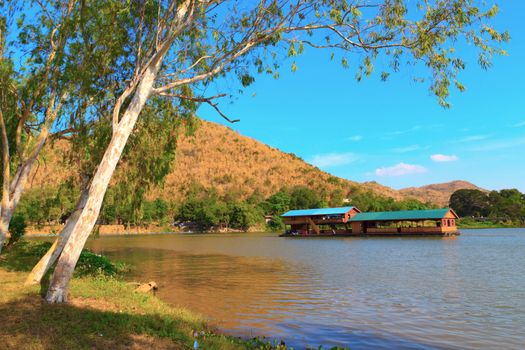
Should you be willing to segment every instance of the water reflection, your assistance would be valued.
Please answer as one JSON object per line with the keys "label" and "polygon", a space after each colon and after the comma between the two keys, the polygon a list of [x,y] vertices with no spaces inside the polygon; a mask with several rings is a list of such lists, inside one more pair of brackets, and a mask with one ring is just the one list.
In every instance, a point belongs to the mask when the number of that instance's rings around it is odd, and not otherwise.
{"label": "water reflection", "polygon": [[233,334],[248,336],[262,334],[283,338],[300,349],[307,344],[349,345],[353,349],[385,348],[424,349],[469,349],[520,348],[525,341],[520,329],[525,329],[525,230],[506,230],[478,231],[472,230],[453,240],[416,238],[362,239],[284,239],[269,235],[254,235],[160,236],[106,237],[90,241],[91,247],[135,266],[133,279],[154,280],[159,284],[159,296],[166,301],[207,315],[221,328]]}

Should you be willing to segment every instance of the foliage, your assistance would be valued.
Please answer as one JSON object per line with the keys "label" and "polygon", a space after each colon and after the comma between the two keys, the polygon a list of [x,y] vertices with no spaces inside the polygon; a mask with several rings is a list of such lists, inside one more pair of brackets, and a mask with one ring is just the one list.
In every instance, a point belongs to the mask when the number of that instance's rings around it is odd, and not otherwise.
{"label": "foliage", "polygon": [[[153,98],[148,103],[143,110],[134,132],[130,137],[121,159],[119,168],[115,174],[115,181],[108,190],[105,199],[104,205],[101,210],[101,222],[107,223],[115,220],[120,223],[131,224],[158,222],[168,222],[168,204],[164,201],[149,203],[145,198],[146,193],[153,187],[162,190],[166,177],[172,168],[179,134],[191,134],[196,127],[197,122],[192,113],[177,107],[165,99]],[[111,129],[108,124],[100,123],[93,127],[92,131],[77,135],[69,151],[69,163],[75,163],[81,170],[81,174],[89,174],[93,172],[100,160],[111,135]]]}
{"label": "foliage", "polygon": [[290,208],[291,197],[289,193],[285,189],[281,189],[281,190],[267,198],[266,200],[262,201],[259,205],[267,215],[280,215],[289,210]]}
{"label": "foliage", "polygon": [[142,217],[144,223],[157,223],[164,226],[168,221],[169,205],[164,199],[158,198],[152,201],[144,201],[142,208],[143,212]]}
{"label": "foliage", "polygon": [[476,218],[464,217],[466,218],[461,218],[456,221],[458,228],[463,229],[468,229],[503,228],[509,228],[522,227],[525,225],[525,221],[514,221],[507,219],[500,219],[480,218]]}
{"label": "foliage", "polygon": [[[51,246],[51,242],[34,242],[23,240],[18,244],[14,245],[8,252],[0,265],[10,270],[29,271],[48,250]],[[108,258],[104,256],[98,255],[84,248],[81,254],[75,270],[76,276],[98,276],[117,277],[121,276],[130,269],[126,264],[112,261]]]}
{"label": "foliage", "polygon": [[10,225],[9,227],[9,231],[11,235],[8,244],[8,246],[12,246],[21,239],[24,235],[26,231],[27,223],[26,225],[26,220],[24,216],[19,214],[15,214],[11,219]]}
{"label": "foliage", "polygon": [[339,207],[343,206],[344,202],[344,193],[342,189],[336,189],[331,193],[329,201],[329,206],[332,207]]}
{"label": "foliage", "polygon": [[199,191],[191,193],[188,197],[180,206],[176,215],[176,220],[183,222],[191,222],[197,224],[201,229],[205,230],[213,228],[231,228],[245,231],[254,225],[261,222],[263,218],[263,213],[255,205],[235,201],[228,197],[219,197],[214,189],[209,190],[203,188]]}
{"label": "foliage", "polygon": [[349,197],[351,204],[363,211],[368,211],[372,212],[383,211],[408,210],[416,210],[429,209],[435,207],[430,204],[426,204],[414,199],[407,199],[399,201],[395,201],[393,198],[379,195],[369,190],[363,190],[355,187],[350,190]]}
{"label": "foliage", "polygon": [[504,189],[499,191],[484,192],[477,190],[459,190],[453,193],[450,199],[450,207],[455,210],[458,215],[462,217],[483,218],[483,217],[497,219],[501,221],[509,220],[519,222],[525,222],[525,195],[516,189]]}
{"label": "foliage", "polygon": [[[161,226],[172,224],[173,220],[183,223],[191,223],[199,230],[222,229],[226,228],[245,231],[253,227],[263,226],[264,216],[273,216],[266,228],[274,232],[282,231],[285,227],[280,215],[291,209],[300,209],[330,206],[353,205],[364,211],[414,210],[436,207],[411,198],[399,201],[356,187],[350,187],[347,192],[339,188],[330,193],[322,187],[316,190],[304,186],[284,187],[266,198],[256,193],[243,200],[240,196],[232,194],[220,195],[215,187],[208,188],[194,183],[187,188],[182,200],[178,202],[168,202],[160,197],[150,200],[143,199],[138,208],[133,208],[128,200],[117,195],[114,185],[106,195],[99,222],[103,224],[131,224],[139,226],[153,224]],[[69,190],[69,185],[62,184],[56,189],[49,187],[38,188],[28,191],[20,204],[18,212],[26,217],[29,222],[34,224],[57,223],[73,208],[73,203],[78,192]],[[342,203],[345,196],[349,199],[350,203]]]}
{"label": "foliage", "polygon": [[306,209],[323,207],[327,206],[325,202],[316,191],[307,187],[303,186],[297,186],[292,188],[290,192],[290,209]]}
{"label": "foliage", "polygon": [[39,188],[34,188],[26,192],[19,204],[16,212],[26,217],[29,222],[36,223],[40,225],[47,223],[63,223],[65,220],[74,209],[75,203],[79,194],[77,186],[72,181],[67,181],[56,187],[47,186]]}
{"label": "foliage", "polygon": [[456,191],[451,195],[449,204],[452,209],[461,217],[467,217],[471,216],[478,217],[484,217],[488,215],[490,211],[490,206],[489,199],[488,195],[484,192],[476,189],[461,189]]}
{"label": "foliage", "polygon": [[[431,2],[385,1],[372,4],[364,0],[352,1],[303,0],[292,3],[285,0],[278,0],[250,6],[233,1],[224,1],[217,6],[211,8],[204,5],[196,11],[195,19],[178,38],[180,44],[171,46],[166,59],[177,64],[167,64],[162,73],[166,78],[158,91],[166,92],[180,86],[181,79],[194,78],[194,87],[204,87],[226,74],[237,78],[241,87],[247,87],[255,81],[258,74],[265,74],[278,78],[284,61],[293,72],[298,69],[296,57],[306,52],[306,48],[325,49],[331,51],[331,59],[346,68],[353,68],[357,81],[375,75],[383,81],[406,65],[410,68],[415,80],[425,82],[443,107],[447,107],[451,87],[464,91],[459,75],[468,65],[456,43],[463,42],[477,53],[477,63],[484,69],[490,68],[493,55],[506,55],[501,46],[511,38],[507,32],[497,30],[492,23],[499,10],[498,6],[486,1],[455,0]],[[157,8],[167,16],[171,14],[166,9],[171,2],[161,3]],[[145,45],[151,45],[149,36],[144,36]],[[191,67],[183,72],[179,73],[181,67]],[[131,6],[130,12],[142,10]],[[153,34],[156,28],[148,28]]]}
{"label": "foliage", "polygon": [[[127,54],[119,42],[128,37],[125,28],[118,26],[114,19],[122,8],[117,1],[66,2],[57,0],[41,2],[24,2],[16,1],[0,1],[0,127],[7,132],[2,134],[2,180],[5,189],[8,185],[12,190],[3,192],[2,206],[16,208],[30,173],[45,143],[66,136],[70,138],[81,130],[87,130],[97,119],[108,104],[108,97],[105,92],[119,90],[115,83],[120,68],[126,66],[125,58]],[[52,216],[55,221],[68,214],[65,209],[56,204],[51,213],[34,213],[30,216]],[[4,207],[1,212],[5,220],[9,219],[11,211]],[[10,41],[4,46],[7,37]]]}
{"label": "foliage", "polygon": [[285,227],[284,221],[281,216],[277,216],[273,215],[271,220],[267,223],[267,227],[269,231],[274,232],[280,232],[284,231]]}
{"label": "foliage", "polygon": [[246,231],[251,227],[258,223],[260,223],[263,216],[263,213],[254,206],[250,205],[246,203],[234,203],[229,206],[229,224],[232,228],[241,230]]}
{"label": "foliage", "polygon": [[81,252],[77,265],[75,269],[75,274],[78,276],[95,276],[99,275],[108,276],[112,276],[114,277],[122,274],[128,270],[128,268],[125,264],[111,261],[110,259],[104,256],[96,254],[86,249]]}

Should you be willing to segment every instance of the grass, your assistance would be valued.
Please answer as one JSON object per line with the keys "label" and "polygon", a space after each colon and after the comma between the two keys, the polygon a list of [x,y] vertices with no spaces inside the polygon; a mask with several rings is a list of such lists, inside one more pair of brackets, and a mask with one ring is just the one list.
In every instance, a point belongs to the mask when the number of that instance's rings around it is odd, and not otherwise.
{"label": "grass", "polygon": [[491,221],[489,220],[485,221],[475,220],[468,218],[462,218],[457,221],[457,225],[459,229],[473,229],[506,228],[518,228],[523,227],[523,223],[516,222],[510,221],[512,220],[506,221]]}
{"label": "grass", "polygon": [[[42,297],[47,289],[49,274],[40,286],[23,286],[28,273],[45,250],[45,246],[41,243],[22,242],[11,250],[2,252],[0,258],[0,348],[5,349],[146,349],[193,349],[195,338],[199,344],[199,349],[242,349],[267,350],[274,349],[285,350],[286,346],[275,346],[268,342],[260,339],[245,340],[219,334],[209,327],[205,318],[188,310],[168,305],[153,295],[134,292],[135,286],[120,279],[118,273],[99,269],[101,263],[91,256],[89,260],[91,274],[87,269],[71,281],[69,303],[60,305],[48,305]],[[199,335],[194,338],[195,331]]]}

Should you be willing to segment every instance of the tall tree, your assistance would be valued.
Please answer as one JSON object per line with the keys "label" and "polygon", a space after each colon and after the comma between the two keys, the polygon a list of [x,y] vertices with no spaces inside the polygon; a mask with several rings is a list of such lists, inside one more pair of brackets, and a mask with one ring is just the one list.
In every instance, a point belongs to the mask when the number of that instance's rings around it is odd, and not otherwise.
{"label": "tall tree", "polygon": [[[122,60],[116,61],[125,53],[111,43],[127,34],[118,28],[111,30],[111,21],[100,13],[111,13],[112,3],[105,1],[91,1],[89,8],[86,1],[0,1],[0,7],[13,21],[2,21],[2,34],[10,30],[17,38],[4,47],[4,35],[0,35],[1,84],[0,97],[0,135],[2,143],[2,175],[3,187],[0,211],[0,250],[8,229],[10,220],[25,188],[28,177],[40,153],[48,141],[70,136],[79,129],[87,127],[95,118],[108,100],[106,92],[114,87],[113,82],[117,77],[112,69],[123,64]],[[100,26],[107,26],[106,30],[100,31]]]}
{"label": "tall tree", "polygon": [[[214,101],[218,96],[209,97],[191,94],[208,86],[211,81],[226,74],[238,77],[244,86],[254,81],[253,72],[265,72],[276,75],[283,59],[303,52],[305,46],[328,49],[341,56],[341,63],[346,67],[354,60],[362,59],[358,65],[357,78],[371,75],[374,69],[373,63],[379,56],[390,58],[390,66],[381,75],[382,79],[387,79],[389,71],[398,71],[403,63],[420,63],[429,71],[428,84],[442,106],[448,106],[449,87],[452,83],[460,90],[464,89],[456,76],[466,65],[454,49],[454,42],[460,40],[469,42],[479,50],[479,63],[485,68],[489,67],[491,54],[504,52],[493,45],[508,39],[508,34],[498,32],[490,26],[490,19],[497,14],[497,7],[483,9],[483,5],[471,0],[453,0],[436,2],[420,1],[410,7],[402,0],[386,0],[377,4],[371,4],[367,1],[293,0],[261,0],[256,3],[221,0],[174,0],[170,1],[127,2],[133,22],[128,31],[130,40],[122,43],[135,60],[133,72],[122,83],[127,82],[115,104],[112,114],[113,134],[105,153],[91,180],[85,204],[81,210],[57,263],[46,298],[49,303],[66,301],[68,284],[81,251],[97,219],[108,184],[141,111],[151,96],[161,96],[210,105],[226,118]],[[296,70],[293,62],[290,69]]]}
{"label": "tall tree", "polygon": [[490,214],[490,203],[488,194],[482,191],[475,189],[461,189],[456,191],[451,195],[449,203],[450,207],[461,217],[484,217]]}
{"label": "tall tree", "polygon": [[[74,1],[59,6],[53,13],[39,16],[37,20],[39,26],[24,27],[20,24],[19,45],[29,47],[32,56],[27,62],[28,67],[23,68],[29,72],[23,81],[17,81],[18,76],[15,71],[12,61],[4,56],[6,51],[2,48],[2,80],[3,86],[1,100],[0,126],[2,142],[2,178],[3,182],[2,199],[0,210],[0,250],[7,233],[10,220],[23,191],[28,177],[34,163],[45,143],[52,133],[52,128],[69,94],[71,86],[63,81],[63,61],[67,39],[71,31],[70,21],[73,13]],[[8,128],[15,128],[13,139],[10,143]],[[9,115],[4,117],[3,111],[9,111]],[[11,169],[14,163],[16,169]],[[6,24],[3,32],[7,30]],[[8,64],[10,69],[5,69]]]}

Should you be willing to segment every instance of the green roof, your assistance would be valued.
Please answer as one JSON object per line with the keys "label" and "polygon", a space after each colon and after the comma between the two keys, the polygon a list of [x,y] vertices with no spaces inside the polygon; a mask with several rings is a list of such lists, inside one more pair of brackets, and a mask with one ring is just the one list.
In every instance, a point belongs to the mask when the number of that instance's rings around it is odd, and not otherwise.
{"label": "green roof", "polygon": [[[359,213],[350,219],[349,221],[353,222],[358,221],[386,221],[409,220],[441,219],[445,217],[445,216],[451,209],[446,208],[442,209],[422,210],[399,211],[379,212],[373,212]],[[457,218],[457,215],[452,211],[452,212]]]}
{"label": "green roof", "polygon": [[307,209],[303,210],[291,210],[282,215],[282,217],[308,216],[323,215],[342,215],[348,212],[354,208],[353,206],[348,206],[349,207],[326,208]]}

